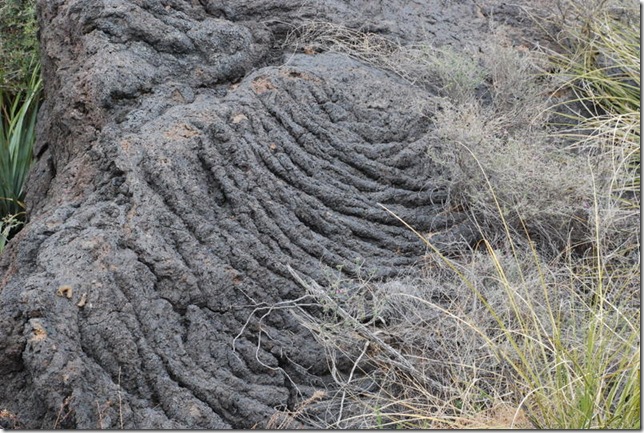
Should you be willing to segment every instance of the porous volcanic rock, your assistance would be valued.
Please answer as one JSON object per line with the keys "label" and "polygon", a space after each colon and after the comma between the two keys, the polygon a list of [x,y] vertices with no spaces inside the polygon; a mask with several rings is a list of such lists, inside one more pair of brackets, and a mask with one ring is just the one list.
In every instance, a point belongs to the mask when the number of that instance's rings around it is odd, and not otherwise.
{"label": "porous volcanic rock", "polygon": [[228,0],[39,0],[38,9],[46,99],[41,112],[33,167],[28,188],[29,221],[0,258],[0,406],[23,428],[261,428],[278,409],[291,408],[329,384],[325,356],[310,333],[295,321],[286,307],[305,293],[286,268],[321,284],[362,272],[375,279],[391,278],[417,263],[426,251],[421,242],[378,204],[383,204],[421,231],[459,231],[459,217],[445,210],[446,189],[435,180],[438,168],[427,156],[427,134],[432,127],[423,104],[430,97],[394,75],[337,53],[301,53],[282,45],[288,31],[312,19],[378,32],[404,43],[432,36],[439,43],[458,44],[486,31],[487,17],[474,2]]}

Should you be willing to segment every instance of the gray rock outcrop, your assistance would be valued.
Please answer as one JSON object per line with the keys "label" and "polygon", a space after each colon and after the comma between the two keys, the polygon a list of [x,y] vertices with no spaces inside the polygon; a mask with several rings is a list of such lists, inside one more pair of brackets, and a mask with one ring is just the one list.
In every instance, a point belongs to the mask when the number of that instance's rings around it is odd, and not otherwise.
{"label": "gray rock outcrop", "polygon": [[325,285],[339,272],[349,278],[361,273],[375,279],[390,278],[416,264],[425,252],[423,244],[378,204],[385,205],[420,231],[446,230],[460,221],[444,209],[447,190],[435,180],[438,168],[427,156],[427,133],[432,127],[422,102],[430,97],[394,75],[339,53],[298,51],[282,44],[290,31],[311,19],[379,32],[403,43],[430,36],[439,44],[471,39],[486,28],[487,18],[473,2],[251,0],[247,1],[181,0],[40,0],[38,5],[46,100],[41,112],[35,162],[28,189],[29,221],[0,258],[0,406],[14,414],[23,428],[262,428],[279,408],[292,408],[330,382],[324,354],[310,334],[283,307],[305,293],[286,268]]}

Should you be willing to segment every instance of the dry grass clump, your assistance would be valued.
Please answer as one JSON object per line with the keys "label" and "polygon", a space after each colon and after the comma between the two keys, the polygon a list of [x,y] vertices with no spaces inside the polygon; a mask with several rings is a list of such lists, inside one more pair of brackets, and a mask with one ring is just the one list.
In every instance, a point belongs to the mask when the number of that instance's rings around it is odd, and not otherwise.
{"label": "dry grass clump", "polygon": [[601,251],[588,258],[589,266],[565,254],[553,260],[544,260],[535,248],[516,245],[509,236],[500,248],[495,248],[486,240],[484,249],[457,260],[444,257],[436,250],[428,256],[423,277],[389,282],[358,281],[353,296],[339,298],[335,289],[319,287],[314,281],[299,281],[322,308],[324,314],[311,314],[305,307],[294,313],[327,350],[330,369],[337,386],[324,426],[338,428],[464,428],[468,427],[609,428],[631,428],[639,424],[639,299],[632,296],[638,291],[637,265],[619,275],[608,274]]}
{"label": "dry grass clump", "polygon": [[435,116],[434,146],[429,149],[431,158],[442,163],[452,192],[452,206],[459,206],[469,210],[478,220],[485,235],[492,240],[502,227],[502,220],[506,219],[516,237],[524,237],[524,224],[533,240],[538,241],[541,247],[559,250],[571,241],[577,245],[586,241],[588,213],[592,202],[593,186],[590,175],[584,176],[579,173],[590,173],[589,163],[585,157],[572,154],[562,149],[557,140],[552,140],[546,130],[527,127],[519,128],[513,118],[496,117],[477,102],[464,105],[448,105]]}
{"label": "dry grass clump", "polygon": [[639,4],[633,1],[617,2],[595,0],[588,2],[566,1],[560,7],[561,15],[559,22],[562,31],[556,35],[561,51],[551,56],[558,72],[553,76],[560,82],[559,89],[570,91],[571,97],[553,108],[559,110],[565,105],[559,124],[559,136],[569,140],[569,150],[604,162],[607,171],[594,174],[598,179],[599,201],[598,210],[611,224],[601,227],[603,232],[600,237],[606,249],[620,251],[610,260],[618,267],[624,256],[630,256],[629,262],[639,253],[639,231],[632,229],[639,226],[640,208],[640,90],[640,61]]}
{"label": "dry grass clump", "polygon": [[[420,46],[404,47],[385,41],[380,37],[317,24],[301,33],[306,44],[317,42],[388,70],[421,87],[436,92],[441,109],[427,118],[436,127],[430,137],[430,156],[444,167],[453,205],[468,212],[481,233],[482,241],[457,257],[446,257],[422,234],[410,227],[429,250],[421,275],[380,283],[366,278],[323,286],[296,276],[323,313],[314,315],[306,307],[293,312],[327,350],[329,367],[336,384],[325,417],[307,420],[323,427],[350,428],[640,428],[639,118],[639,59],[625,8],[616,9],[605,0],[586,2],[564,0],[556,2],[550,25],[565,29],[554,37],[562,49],[556,52],[531,52],[508,45],[499,35],[483,48],[483,53]],[[298,416],[307,418],[307,410],[300,410]]]}
{"label": "dry grass clump", "polygon": [[[320,287],[313,282],[300,281],[311,296],[325,307],[323,316],[312,315],[303,309],[295,314],[313,333],[327,350],[330,369],[338,387],[326,426],[336,428],[403,427],[414,428],[454,428],[474,422],[467,414],[477,413],[480,422],[482,413],[497,409],[501,394],[511,392],[502,386],[502,378],[498,372],[499,362],[485,345],[480,335],[465,328],[456,316],[444,317],[443,310],[480,313],[482,306],[470,292],[463,291],[440,262],[430,286],[425,280],[414,279],[377,284],[365,280],[354,290],[361,295],[338,301],[334,292]],[[363,302],[368,292],[369,303]]]}
{"label": "dry grass clump", "polygon": [[440,48],[425,44],[404,46],[378,34],[351,29],[332,23],[311,21],[295,29],[284,43],[307,52],[313,52],[322,50],[342,53],[380,68],[391,71],[414,85],[424,87],[433,92],[459,100],[468,98],[485,81],[485,73],[471,54],[454,50],[448,47]]}
{"label": "dry grass clump", "polygon": [[538,244],[540,251],[555,254],[567,246],[583,250],[589,248],[592,203],[597,195],[606,196],[614,170],[613,165],[597,153],[580,152],[570,145],[570,137],[553,128],[550,119],[555,112],[551,108],[550,94],[558,89],[561,77],[544,74],[548,66],[545,53],[530,53],[522,49],[507,46],[499,39],[492,41],[484,52],[481,62],[488,73],[486,92],[480,97],[471,94],[466,103],[449,98],[432,118],[435,128],[429,152],[433,159],[442,163],[451,187],[453,205],[468,209],[487,238],[491,241],[504,230],[503,221],[507,223],[516,242],[527,237]]}

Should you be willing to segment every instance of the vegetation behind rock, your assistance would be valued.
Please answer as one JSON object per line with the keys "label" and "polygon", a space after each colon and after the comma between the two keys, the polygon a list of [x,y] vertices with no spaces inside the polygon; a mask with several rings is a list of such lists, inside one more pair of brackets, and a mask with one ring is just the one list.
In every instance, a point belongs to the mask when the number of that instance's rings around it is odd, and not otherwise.
{"label": "vegetation behind rock", "polygon": [[36,0],[5,0],[0,7],[0,66],[0,90],[6,93],[15,94],[28,88],[32,72],[38,60],[39,53],[37,37],[37,24],[35,10]]}

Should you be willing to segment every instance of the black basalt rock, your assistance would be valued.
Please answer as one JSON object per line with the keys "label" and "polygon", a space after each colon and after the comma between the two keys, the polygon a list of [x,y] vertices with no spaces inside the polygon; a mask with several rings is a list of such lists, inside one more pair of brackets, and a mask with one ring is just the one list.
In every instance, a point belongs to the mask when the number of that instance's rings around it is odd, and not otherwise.
{"label": "black basalt rock", "polygon": [[288,0],[259,1],[115,0],[39,0],[38,8],[46,100],[40,115],[36,159],[28,185],[29,221],[0,258],[0,407],[15,415],[20,428],[246,428],[264,426],[277,409],[291,407],[331,383],[324,354],[311,335],[283,308],[263,318],[269,306],[303,296],[304,292],[288,271],[289,266],[302,276],[322,284],[339,270],[350,278],[361,271],[376,279],[390,278],[418,263],[425,253],[425,245],[381,206],[389,208],[417,230],[447,230],[458,220],[445,217],[446,191],[436,175],[439,167],[427,157],[429,120],[419,107],[431,97],[393,74],[337,53],[296,54],[281,45],[288,30],[312,18],[345,25],[369,24],[383,34],[408,42],[433,32],[437,40],[455,43],[485,29],[485,19],[476,14],[475,2],[420,8],[419,2],[391,1],[380,9],[365,1],[304,2]]}

